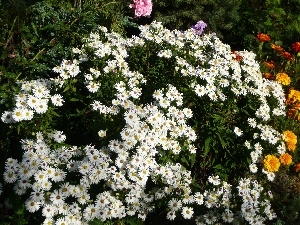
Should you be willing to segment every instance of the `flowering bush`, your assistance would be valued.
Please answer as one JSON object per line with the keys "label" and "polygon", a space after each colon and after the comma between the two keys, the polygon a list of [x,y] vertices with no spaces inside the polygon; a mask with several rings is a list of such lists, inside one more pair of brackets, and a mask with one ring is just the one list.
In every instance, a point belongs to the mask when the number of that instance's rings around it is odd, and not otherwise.
{"label": "flowering bush", "polygon": [[137,17],[146,16],[150,16],[150,15],[152,11],[152,4],[151,0],[134,0],[134,3],[129,5],[130,8],[134,8],[135,10],[135,16]]}
{"label": "flowering bush", "polygon": [[[264,159],[264,166],[266,170],[278,171],[275,179],[271,186],[274,195],[275,211],[278,212],[279,222],[283,219],[286,224],[295,224],[299,219],[298,215],[300,182],[299,175],[299,163],[300,159],[297,150],[297,136],[300,132],[299,125],[300,118],[299,113],[299,102],[300,92],[297,90],[299,86],[299,75],[300,67],[298,62],[300,54],[298,53],[299,42],[288,41],[293,44],[288,45],[282,42],[280,37],[275,35],[272,36],[268,34],[264,34],[265,39],[261,40],[263,36],[257,35],[256,38],[256,42],[259,47],[253,50],[258,52],[257,56],[260,62],[262,72],[264,77],[270,80],[274,80],[282,84],[285,92],[287,111],[287,119],[281,122],[281,126],[284,131],[283,136],[288,152],[277,156],[271,154]],[[281,198],[284,194],[285,198]]]}
{"label": "flowering bush", "polygon": [[158,21],[140,28],[140,37],[125,38],[102,27],[86,39],[83,46],[73,49],[74,59],[65,60],[52,70],[58,74],[57,78],[26,81],[20,81],[20,92],[15,95],[13,108],[3,113],[1,119],[24,134],[21,144],[24,152],[21,160],[10,158],[6,160],[4,176],[6,185],[13,184],[16,195],[26,195],[25,207],[30,212],[41,212],[45,224],[79,224],[97,220],[106,221],[137,217],[144,221],[151,212],[163,210],[168,220],[174,220],[178,217],[194,220],[196,224],[232,223],[243,220],[251,224],[262,224],[277,217],[271,206],[272,195],[267,189],[268,181],[272,181],[282,166],[291,163],[286,151],[287,144],[297,144],[292,135],[287,136],[276,122],[285,116],[285,94],[279,82],[263,78],[254,53],[246,51],[232,52],[229,46],[223,43],[213,34],[198,35],[193,28],[186,31],[165,29]]}

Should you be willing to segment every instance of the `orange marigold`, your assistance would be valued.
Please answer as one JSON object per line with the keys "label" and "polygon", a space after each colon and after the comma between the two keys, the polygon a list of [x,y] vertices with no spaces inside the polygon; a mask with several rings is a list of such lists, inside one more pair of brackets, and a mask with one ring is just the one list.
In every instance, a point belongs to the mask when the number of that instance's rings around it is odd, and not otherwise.
{"label": "orange marigold", "polygon": [[295,171],[298,172],[300,171],[300,163],[299,163],[295,165]]}
{"label": "orange marigold", "polygon": [[293,109],[300,110],[300,103],[298,102],[294,104],[293,105]]}
{"label": "orange marigold", "polygon": [[284,51],[286,52],[282,52],[281,55],[282,57],[286,59],[291,61],[292,59],[293,61],[293,56],[288,52]]}
{"label": "orange marigold", "polygon": [[265,61],[264,64],[267,68],[271,69],[275,68],[275,62],[273,61]]}
{"label": "orange marigold", "polygon": [[267,42],[271,40],[271,37],[269,35],[262,33],[258,33],[260,34],[256,34],[258,35],[256,36],[259,41],[262,42]]}
{"label": "orange marigold", "polygon": [[292,44],[292,47],[293,51],[298,52],[300,52],[300,42],[296,42]]}
{"label": "orange marigold", "polygon": [[294,104],[298,102],[299,100],[300,102],[300,91],[298,91],[294,89],[290,89],[287,97],[286,103],[289,104]]}
{"label": "orange marigold", "polygon": [[263,161],[263,165],[265,169],[266,170],[270,172],[274,172],[278,171],[280,166],[280,162],[278,158],[276,156],[272,155],[269,155],[265,156],[265,157]]}
{"label": "orange marigold", "polygon": [[272,74],[270,73],[263,73],[263,76],[267,79],[272,79]]}
{"label": "orange marigold", "polygon": [[280,159],[281,164],[286,165],[290,165],[292,162],[292,156],[290,154],[286,153],[284,154],[283,154],[279,157],[279,161]]}
{"label": "orange marigold", "polygon": [[283,85],[289,85],[291,81],[290,77],[285,73],[278,73],[276,76],[275,80],[279,82]]}
{"label": "orange marigold", "polygon": [[297,137],[292,131],[286,130],[288,131],[284,131],[283,134],[283,139],[286,143],[288,150],[293,151],[295,150],[297,142]]}
{"label": "orange marigold", "polygon": [[275,50],[276,51],[281,52],[285,50],[280,46],[273,44],[271,44],[271,48]]}
{"label": "orange marigold", "polygon": [[286,143],[288,150],[293,151],[296,149],[296,144],[295,144],[288,142]]}

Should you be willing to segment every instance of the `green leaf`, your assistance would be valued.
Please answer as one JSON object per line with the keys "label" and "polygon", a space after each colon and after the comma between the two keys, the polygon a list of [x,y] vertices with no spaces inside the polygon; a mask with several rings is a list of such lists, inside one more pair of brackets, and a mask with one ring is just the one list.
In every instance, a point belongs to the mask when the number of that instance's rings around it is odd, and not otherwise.
{"label": "green leaf", "polygon": [[93,219],[95,220],[89,222],[88,224],[91,225],[103,225],[104,224],[101,220],[97,219]]}
{"label": "green leaf", "polygon": [[[82,109],[83,110],[76,109],[76,111],[78,115],[82,115],[86,112],[86,108]],[[79,101],[79,100],[78,99],[78,101]]]}
{"label": "green leaf", "polygon": [[17,127],[17,133],[20,134],[20,131],[22,124],[19,124]]}
{"label": "green leaf", "polygon": [[196,154],[191,154],[189,158],[191,168],[192,167],[193,167],[194,164],[196,160]]}
{"label": "green leaf", "polygon": [[143,223],[143,221],[137,218],[130,217],[132,218],[129,218],[125,221],[130,225],[142,225]]}
{"label": "green leaf", "polygon": [[220,141],[223,148],[226,148],[227,145],[223,139],[218,132],[217,136],[218,135]]}
{"label": "green leaf", "polygon": [[19,215],[23,215],[25,210],[25,208],[23,204],[21,207],[17,209],[16,214]]}
{"label": "green leaf", "polygon": [[187,159],[184,157],[182,157],[181,160],[183,163],[188,163]]}
{"label": "green leaf", "polygon": [[215,169],[222,170],[223,168],[224,167],[220,164],[217,165],[213,167]]}
{"label": "green leaf", "polygon": [[209,153],[210,149],[210,145],[209,145],[211,141],[211,139],[209,136],[205,141],[205,145],[204,156],[205,156]]}
{"label": "green leaf", "polygon": [[81,101],[79,99],[75,98],[71,98],[70,101],[74,101],[72,102],[77,101]]}
{"label": "green leaf", "polygon": [[68,87],[67,85],[63,91],[64,92],[68,91],[70,89],[69,85]]}
{"label": "green leaf", "polygon": [[212,117],[217,121],[219,121],[223,119],[223,117],[221,117],[221,116],[217,114],[213,114]]}
{"label": "green leaf", "polygon": [[52,114],[56,116],[56,117],[60,117],[61,116],[54,111],[52,111]]}
{"label": "green leaf", "polygon": [[25,32],[30,33],[30,31],[28,27],[26,26],[24,26],[23,29],[23,31],[27,31]]}
{"label": "green leaf", "polygon": [[35,36],[39,36],[37,31],[36,27],[32,21],[31,24],[31,25],[33,29],[35,34],[37,35]]}

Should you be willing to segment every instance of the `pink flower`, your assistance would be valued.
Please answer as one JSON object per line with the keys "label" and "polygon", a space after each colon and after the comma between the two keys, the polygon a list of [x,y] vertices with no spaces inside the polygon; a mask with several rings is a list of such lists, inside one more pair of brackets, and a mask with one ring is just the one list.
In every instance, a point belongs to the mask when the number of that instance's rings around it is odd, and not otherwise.
{"label": "pink flower", "polygon": [[152,4],[151,0],[133,0],[133,4],[130,4],[129,7],[135,9],[135,17],[148,16],[151,14],[152,10]]}

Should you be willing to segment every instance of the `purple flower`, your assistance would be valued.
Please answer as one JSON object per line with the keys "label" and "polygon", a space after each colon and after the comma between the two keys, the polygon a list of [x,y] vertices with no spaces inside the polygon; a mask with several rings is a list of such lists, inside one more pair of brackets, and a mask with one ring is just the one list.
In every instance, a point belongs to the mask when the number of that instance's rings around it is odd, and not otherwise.
{"label": "purple flower", "polygon": [[207,25],[204,21],[200,20],[201,21],[198,21],[196,25],[191,26],[191,27],[198,35],[202,34],[204,30],[207,26]]}

